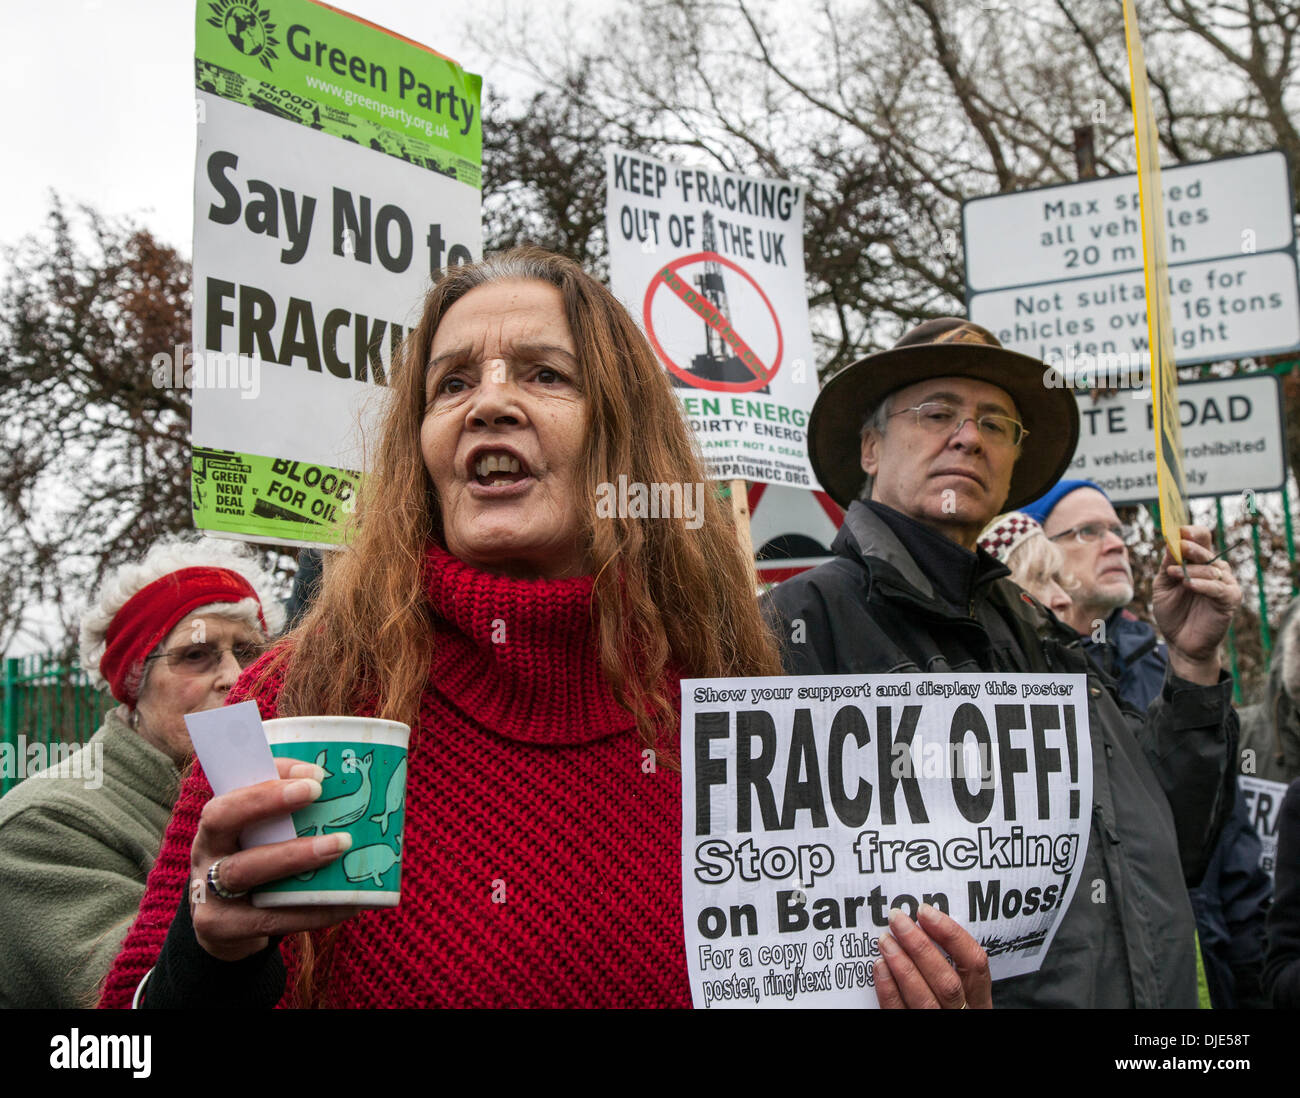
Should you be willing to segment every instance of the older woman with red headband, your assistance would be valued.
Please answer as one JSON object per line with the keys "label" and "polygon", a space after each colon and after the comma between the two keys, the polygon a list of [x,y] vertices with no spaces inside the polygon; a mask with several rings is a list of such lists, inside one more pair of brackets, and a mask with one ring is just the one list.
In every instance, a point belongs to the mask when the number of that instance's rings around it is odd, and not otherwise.
{"label": "older woman with red headband", "polygon": [[283,622],[283,609],[270,595],[270,581],[250,555],[231,543],[169,540],[155,545],[141,562],[122,566],[107,578],[81,625],[81,662],[97,685],[106,685],[120,705],[109,711],[100,729],[78,752],[16,787],[0,801],[0,924],[6,941],[0,952],[0,1007],[70,1007],[90,1005],[136,913],[191,751],[184,715],[221,706],[242,669],[253,661]]}

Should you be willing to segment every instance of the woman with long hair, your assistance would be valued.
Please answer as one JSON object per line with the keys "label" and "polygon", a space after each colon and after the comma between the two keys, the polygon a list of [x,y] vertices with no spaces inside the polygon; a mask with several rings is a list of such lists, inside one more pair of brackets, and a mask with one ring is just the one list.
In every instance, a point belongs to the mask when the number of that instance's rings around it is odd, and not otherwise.
{"label": "woman with long hair", "polygon": [[[241,894],[253,886],[327,865],[342,854],[332,835],[240,851],[237,836],[248,823],[286,813],[321,795],[316,767],[281,762],[281,779],[214,797],[201,771],[187,780],[135,926],[107,982],[102,1005],[149,1005],[505,1006],[689,1005],[681,910],[680,797],[677,719],[680,678],[779,674],[776,650],[756,607],[751,564],[742,557],[728,514],[711,490],[676,399],[646,339],[612,295],[571,261],[531,248],[453,269],[434,287],[391,380],[390,401],[349,547],[330,558],[316,603],[282,644],[244,676],[231,699],[254,698],[264,717],[357,713],[412,725],[400,905],[393,909],[253,908]],[[607,505],[620,478],[682,504],[653,518]],[[190,879],[216,881],[201,903],[186,890]]]}

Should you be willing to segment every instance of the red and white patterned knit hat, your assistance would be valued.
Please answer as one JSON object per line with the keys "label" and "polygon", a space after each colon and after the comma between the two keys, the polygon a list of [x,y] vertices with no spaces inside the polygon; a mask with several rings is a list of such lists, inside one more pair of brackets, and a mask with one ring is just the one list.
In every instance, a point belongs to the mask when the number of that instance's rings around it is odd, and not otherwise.
{"label": "red and white patterned knit hat", "polygon": [[977,544],[1004,564],[1014,549],[1030,537],[1043,534],[1042,528],[1037,521],[1020,511],[1006,513],[994,519],[981,534]]}

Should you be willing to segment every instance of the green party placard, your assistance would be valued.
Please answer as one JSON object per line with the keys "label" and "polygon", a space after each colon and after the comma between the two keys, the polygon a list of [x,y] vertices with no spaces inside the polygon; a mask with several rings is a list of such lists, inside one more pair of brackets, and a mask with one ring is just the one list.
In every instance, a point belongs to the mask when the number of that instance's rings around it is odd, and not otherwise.
{"label": "green party placard", "polygon": [[196,525],[205,529],[273,538],[283,537],[286,529],[296,530],[300,541],[313,544],[339,544],[346,538],[345,521],[353,513],[360,476],[359,472],[279,458],[198,447],[193,450],[192,493]]}
{"label": "green party placard", "polygon": [[192,388],[193,511],[196,528],[289,546],[342,543],[370,443],[378,437],[390,379],[432,283],[446,268],[481,258],[481,79],[435,51],[312,0],[198,0],[196,8],[196,152],[192,349],[172,348],[153,357],[154,383]]}
{"label": "green party placard", "polygon": [[478,186],[481,160],[481,79],[437,52],[334,9],[306,0],[199,0],[196,15],[196,83],[201,89],[447,174]]}

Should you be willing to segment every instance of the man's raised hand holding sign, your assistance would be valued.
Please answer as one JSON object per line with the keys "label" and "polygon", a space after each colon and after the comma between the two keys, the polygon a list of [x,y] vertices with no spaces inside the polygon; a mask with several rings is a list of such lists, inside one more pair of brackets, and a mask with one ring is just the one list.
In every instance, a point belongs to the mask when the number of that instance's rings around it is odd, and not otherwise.
{"label": "man's raised hand holding sign", "polygon": [[1228,562],[1215,556],[1209,530],[1199,526],[1182,526],[1180,532],[1182,565],[1178,564],[1167,547],[1154,583],[1152,607],[1158,629],[1168,643],[1170,670],[1176,675],[1191,682],[1210,686],[1217,682],[1221,671],[1219,649],[1233,617],[1241,606],[1242,594]]}

